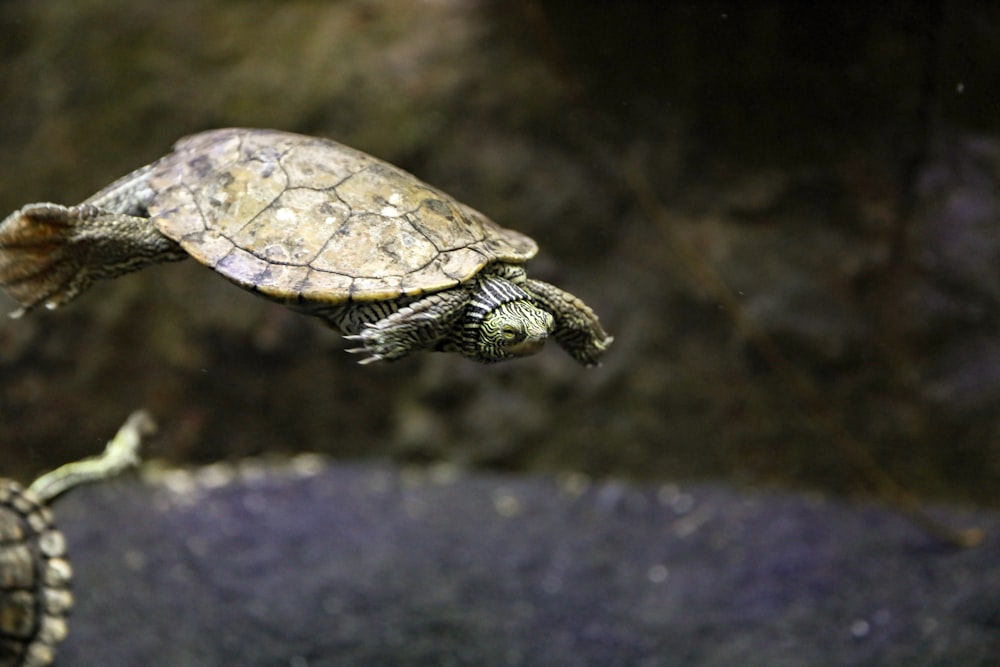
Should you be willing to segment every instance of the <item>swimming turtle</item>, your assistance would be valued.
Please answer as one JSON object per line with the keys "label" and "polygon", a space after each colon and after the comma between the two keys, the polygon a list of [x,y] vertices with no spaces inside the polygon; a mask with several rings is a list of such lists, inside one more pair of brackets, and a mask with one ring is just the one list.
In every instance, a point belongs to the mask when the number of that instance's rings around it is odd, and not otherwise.
{"label": "swimming turtle", "polygon": [[54,498],[73,486],[111,476],[138,462],[137,450],[142,436],[153,429],[152,419],[143,410],[131,415],[100,456],[67,464],[39,478],[26,489],[13,480],[0,479],[0,667],[42,667],[52,663],[57,646],[67,634],[67,616],[74,602],[70,586],[72,570],[67,559],[65,537],[55,526],[49,504]]}
{"label": "swimming turtle", "polygon": [[0,222],[0,283],[22,306],[15,317],[42,303],[52,309],[73,299],[96,279],[113,277],[156,263],[192,257],[238,285],[322,319],[360,345],[355,351],[368,354],[361,362],[398,359],[418,350],[452,351],[485,363],[536,353],[550,335],[581,364],[595,365],[612,341],[592,310],[576,297],[548,283],[528,278],[522,265],[537,253],[537,244],[527,236],[504,227],[399,168],[333,141],[273,130],[229,128],[204,132],[179,140],[170,154],[129,174],[76,206],[45,203],[27,205]]}

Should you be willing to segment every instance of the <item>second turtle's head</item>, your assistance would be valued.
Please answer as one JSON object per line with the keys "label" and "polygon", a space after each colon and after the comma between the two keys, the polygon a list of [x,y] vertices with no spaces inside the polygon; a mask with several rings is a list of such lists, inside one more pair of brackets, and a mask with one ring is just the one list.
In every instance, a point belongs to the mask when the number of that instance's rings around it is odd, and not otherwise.
{"label": "second turtle's head", "polygon": [[477,349],[477,357],[480,361],[489,362],[499,361],[513,357],[535,354],[541,350],[554,326],[554,319],[552,315],[525,299],[507,302],[497,305],[484,315],[478,324]]}

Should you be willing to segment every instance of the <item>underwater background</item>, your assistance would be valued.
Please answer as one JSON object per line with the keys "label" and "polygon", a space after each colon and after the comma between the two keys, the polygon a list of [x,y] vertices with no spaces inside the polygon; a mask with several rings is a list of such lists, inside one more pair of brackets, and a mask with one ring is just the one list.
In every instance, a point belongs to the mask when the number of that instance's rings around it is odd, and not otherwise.
{"label": "underwater background", "polygon": [[1000,55],[991,38],[999,13],[976,3],[905,3],[815,8],[773,1],[742,9],[723,2],[266,2],[184,1],[164,5],[120,0],[0,3],[0,209],[11,211],[32,200],[74,204],[128,171],[161,156],[182,135],[222,126],[270,127],[329,137],[396,163],[542,245],[528,271],[578,294],[593,306],[617,341],[599,370],[584,372],[558,350],[514,363],[483,367],[449,355],[424,355],[391,365],[359,368],[338,336],[313,320],[253,297],[192,262],[162,266],[99,285],[66,309],[0,323],[0,435],[8,475],[23,477],[91,452],[135,406],[149,407],[162,423],[154,454],[175,462],[207,462],[269,452],[319,451],[343,458],[442,461],[502,470],[573,471],[602,478],[708,479],[867,494],[873,489],[842,449],[861,449],[903,485],[924,496],[994,505],[1000,498],[1000,268],[996,89]]}
{"label": "underwater background", "polygon": [[[415,355],[397,363],[359,366],[341,337],[318,321],[247,293],[192,261],[162,265],[97,285],[67,307],[0,321],[0,474],[22,480],[99,451],[128,413],[143,406],[160,428],[143,452],[161,471],[74,492],[57,510],[75,559],[78,603],[61,664],[235,665],[995,665],[1000,651],[1000,519],[1000,114],[1000,8],[960,1],[856,3],[520,0],[172,0],[4,0],[0,7],[0,217],[30,202],[75,203],[163,153],[181,136],[220,126],[265,127],[327,137],[391,161],[541,245],[528,271],[585,299],[616,340],[598,368],[585,370],[555,346],[529,358],[486,367],[446,353]],[[938,523],[923,533],[885,508],[928,508]],[[984,528],[980,548],[955,552],[942,532]],[[168,470],[207,465],[186,478]],[[0,313],[15,303],[0,293]]]}

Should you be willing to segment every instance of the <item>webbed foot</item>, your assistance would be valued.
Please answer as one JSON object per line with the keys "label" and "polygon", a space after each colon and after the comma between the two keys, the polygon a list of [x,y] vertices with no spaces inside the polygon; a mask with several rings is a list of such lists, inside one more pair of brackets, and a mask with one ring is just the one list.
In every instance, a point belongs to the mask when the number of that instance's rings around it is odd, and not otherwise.
{"label": "webbed foot", "polygon": [[10,315],[16,319],[40,304],[51,309],[68,302],[89,285],[89,276],[80,271],[80,264],[68,250],[68,241],[80,216],[75,209],[54,204],[29,204],[0,222],[0,285],[22,306]]}
{"label": "webbed foot", "polygon": [[49,203],[28,204],[0,222],[0,286],[22,307],[11,315],[18,317],[38,306],[55,309],[73,300],[97,279],[114,277],[154,263],[181,259],[188,256],[176,243],[160,233],[147,219],[106,210],[88,203],[70,207]]}

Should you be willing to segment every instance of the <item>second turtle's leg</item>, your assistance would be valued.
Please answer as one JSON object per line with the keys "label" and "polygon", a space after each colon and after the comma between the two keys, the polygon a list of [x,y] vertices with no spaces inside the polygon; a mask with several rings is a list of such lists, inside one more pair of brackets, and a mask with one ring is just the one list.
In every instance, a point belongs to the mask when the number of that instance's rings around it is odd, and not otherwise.
{"label": "second turtle's leg", "polygon": [[138,452],[143,438],[155,433],[156,425],[149,413],[144,410],[137,410],[130,415],[114,437],[107,444],[103,453],[98,456],[65,464],[35,480],[30,486],[30,490],[47,503],[73,486],[96,481],[118,474],[127,468],[138,465],[140,458]]}
{"label": "second turtle's leg", "polygon": [[27,205],[0,222],[0,284],[22,307],[11,315],[17,317],[41,304],[49,308],[56,308],[70,301],[86,289],[97,279],[114,277],[157,263],[182,259],[188,256],[175,242],[162,235],[148,218],[112,212],[89,204],[69,207],[48,203]]}

